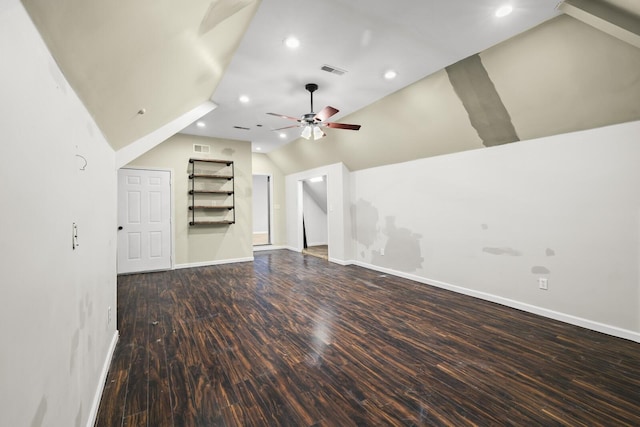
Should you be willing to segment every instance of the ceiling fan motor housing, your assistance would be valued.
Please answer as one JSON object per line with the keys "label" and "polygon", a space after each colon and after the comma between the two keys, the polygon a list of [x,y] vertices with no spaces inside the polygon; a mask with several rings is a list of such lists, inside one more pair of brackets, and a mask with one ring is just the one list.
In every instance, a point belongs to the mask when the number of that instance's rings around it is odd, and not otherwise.
{"label": "ceiling fan motor housing", "polygon": [[317,123],[316,118],[315,120],[316,114],[312,112],[310,113],[304,114],[301,119],[301,121],[309,125],[313,125],[313,124]]}
{"label": "ceiling fan motor housing", "polygon": [[358,130],[360,129],[360,125],[354,125],[330,122],[325,121],[340,111],[330,106],[326,106],[320,112],[316,114],[313,107],[313,93],[318,89],[318,85],[314,83],[309,83],[305,85],[305,89],[310,93],[310,112],[302,115],[299,119],[275,113],[266,113],[268,114],[296,121],[299,125],[290,126],[274,130],[281,130],[293,127],[305,127],[302,136],[308,139],[310,138],[312,129],[314,133],[314,139],[318,139],[323,137],[326,135],[319,129],[325,127],[341,129]]}

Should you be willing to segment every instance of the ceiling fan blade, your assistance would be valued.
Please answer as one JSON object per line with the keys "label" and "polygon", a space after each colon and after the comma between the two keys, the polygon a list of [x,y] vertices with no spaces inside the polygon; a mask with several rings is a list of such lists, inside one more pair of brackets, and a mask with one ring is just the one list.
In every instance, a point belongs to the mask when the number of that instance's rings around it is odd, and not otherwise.
{"label": "ceiling fan blade", "polygon": [[291,125],[293,126],[281,127],[283,128],[271,129],[274,131],[286,130],[287,129],[303,127],[303,125]]}
{"label": "ceiling fan blade", "polygon": [[319,113],[315,114],[317,115],[313,118],[318,121],[323,121],[329,118],[339,112],[340,111],[330,106],[326,106]]}
{"label": "ceiling fan blade", "polygon": [[331,123],[326,123],[326,126],[330,128],[342,129],[353,130],[359,130],[361,126],[361,125],[348,124],[329,122]]}
{"label": "ceiling fan blade", "polygon": [[300,122],[301,120],[298,118],[293,117],[285,115],[274,113],[265,113],[267,114],[290,120],[292,120]]}

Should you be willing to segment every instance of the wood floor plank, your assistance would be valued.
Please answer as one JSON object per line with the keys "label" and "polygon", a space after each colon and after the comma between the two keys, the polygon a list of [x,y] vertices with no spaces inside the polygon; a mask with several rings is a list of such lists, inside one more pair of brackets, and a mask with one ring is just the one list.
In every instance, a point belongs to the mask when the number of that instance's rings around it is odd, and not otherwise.
{"label": "wood floor plank", "polygon": [[107,379],[96,426],[311,426],[418,425],[441,426],[512,425],[622,425],[640,425],[640,344],[591,331],[477,299],[354,266],[341,267],[319,258],[286,251],[257,252],[254,262],[118,277],[118,323],[121,335]]}
{"label": "wood floor plank", "polygon": [[108,374],[103,392],[103,396],[108,398],[102,398],[96,419],[95,426],[121,426],[123,421],[126,393],[126,388],[128,381],[129,370],[125,369],[113,370],[113,365]]}
{"label": "wood floor plank", "polygon": [[[158,338],[150,343],[148,379],[148,417],[150,426],[173,426],[173,416],[171,403],[169,378],[165,352],[163,347],[161,338]],[[156,334],[152,335],[154,337],[162,337],[161,328],[155,328]]]}

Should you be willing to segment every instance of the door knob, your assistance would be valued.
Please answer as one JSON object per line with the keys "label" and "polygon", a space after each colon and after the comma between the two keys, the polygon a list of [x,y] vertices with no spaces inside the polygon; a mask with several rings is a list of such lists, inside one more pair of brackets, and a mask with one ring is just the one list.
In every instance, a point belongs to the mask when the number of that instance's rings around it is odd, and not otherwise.
{"label": "door knob", "polygon": [[124,227],[120,226],[118,227],[118,231],[122,230],[123,228]]}

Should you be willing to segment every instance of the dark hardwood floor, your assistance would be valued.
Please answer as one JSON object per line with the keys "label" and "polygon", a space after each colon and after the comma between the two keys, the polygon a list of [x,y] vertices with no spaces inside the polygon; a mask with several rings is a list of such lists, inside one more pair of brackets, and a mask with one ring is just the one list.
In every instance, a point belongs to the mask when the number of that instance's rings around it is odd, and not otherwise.
{"label": "dark hardwood floor", "polygon": [[444,425],[448,426],[503,425],[640,426],[640,344],[616,338],[450,292],[353,266],[342,267],[318,258],[283,250],[255,253],[255,262],[118,277],[118,319],[121,336],[107,379],[96,426],[315,426]]}
{"label": "dark hardwood floor", "polygon": [[327,260],[328,258],[328,245],[318,245],[316,246],[310,246],[304,249],[303,249],[302,253],[306,255],[310,255],[313,256]]}

